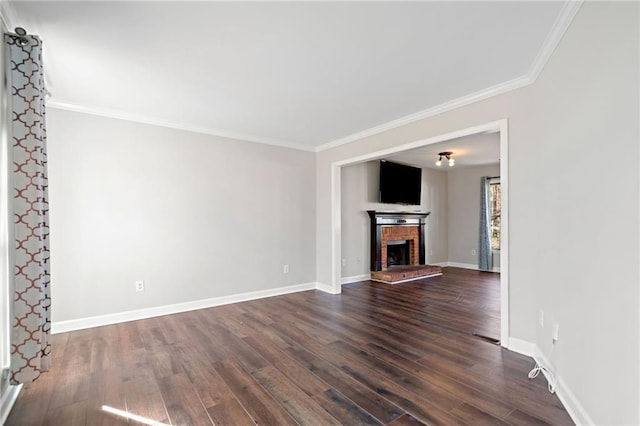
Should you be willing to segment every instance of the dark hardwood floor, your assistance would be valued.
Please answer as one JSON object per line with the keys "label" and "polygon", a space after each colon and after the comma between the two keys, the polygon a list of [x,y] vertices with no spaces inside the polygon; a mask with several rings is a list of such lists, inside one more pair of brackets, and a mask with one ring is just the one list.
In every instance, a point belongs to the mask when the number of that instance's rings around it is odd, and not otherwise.
{"label": "dark hardwood floor", "polygon": [[499,337],[499,275],[453,268],[445,268],[443,276],[397,285],[364,282],[344,286],[342,296],[311,291],[62,334],[53,335],[53,368],[34,383],[25,385],[6,424],[11,425],[77,425],[142,424],[103,410],[104,406],[160,423],[177,425],[244,424],[284,425],[291,424],[389,424],[393,426],[427,424],[517,425],[534,424],[573,424],[557,397],[548,392],[545,378],[527,379],[527,372],[534,366],[531,359],[505,350],[471,334]]}

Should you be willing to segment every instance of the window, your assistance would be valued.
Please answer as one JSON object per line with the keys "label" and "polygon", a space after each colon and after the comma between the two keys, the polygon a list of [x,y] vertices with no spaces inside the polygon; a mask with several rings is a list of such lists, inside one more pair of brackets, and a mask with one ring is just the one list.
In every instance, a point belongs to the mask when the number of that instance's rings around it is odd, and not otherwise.
{"label": "window", "polygon": [[489,181],[490,218],[490,230],[491,246],[492,250],[500,250],[500,232],[501,210],[501,187],[499,178],[494,178]]}

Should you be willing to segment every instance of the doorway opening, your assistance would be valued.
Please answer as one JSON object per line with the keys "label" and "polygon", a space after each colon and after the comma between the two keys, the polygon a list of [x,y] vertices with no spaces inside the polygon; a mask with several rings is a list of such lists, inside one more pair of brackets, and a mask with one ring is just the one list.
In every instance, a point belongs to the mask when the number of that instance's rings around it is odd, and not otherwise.
{"label": "doorway opening", "polygon": [[508,209],[508,119],[493,122],[440,135],[394,147],[342,160],[332,163],[331,168],[332,244],[331,248],[332,268],[332,293],[340,293],[342,275],[341,270],[342,261],[341,196],[341,178],[342,168],[383,158],[406,151],[468,136],[486,133],[495,133],[499,134],[500,174],[500,195],[501,207],[498,221],[500,228],[499,238],[500,248],[495,253],[500,266],[500,340],[502,346],[508,346],[509,328],[509,249],[508,226],[509,222]]}

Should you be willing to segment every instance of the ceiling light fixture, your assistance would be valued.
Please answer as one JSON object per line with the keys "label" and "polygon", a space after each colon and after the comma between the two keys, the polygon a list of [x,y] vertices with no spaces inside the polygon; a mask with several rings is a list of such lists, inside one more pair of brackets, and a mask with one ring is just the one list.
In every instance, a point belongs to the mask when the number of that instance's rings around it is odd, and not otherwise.
{"label": "ceiling light fixture", "polygon": [[449,151],[445,151],[447,152],[441,152],[438,154],[439,158],[435,163],[436,166],[441,166],[443,157],[445,157],[450,167],[454,166],[455,162],[455,161],[452,157],[453,153]]}

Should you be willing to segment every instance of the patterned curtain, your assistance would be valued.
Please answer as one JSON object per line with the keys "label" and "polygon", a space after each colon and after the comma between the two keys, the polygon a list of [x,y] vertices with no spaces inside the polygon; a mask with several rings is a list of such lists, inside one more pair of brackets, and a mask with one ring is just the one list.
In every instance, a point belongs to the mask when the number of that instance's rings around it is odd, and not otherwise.
{"label": "patterned curtain", "polygon": [[34,36],[17,37],[10,35],[5,35],[10,64],[8,85],[11,89],[10,104],[11,117],[10,132],[12,147],[14,198],[15,269],[12,314],[11,353],[11,380],[13,384],[30,382],[38,378],[41,372],[48,370],[50,363],[50,305],[49,235],[45,117],[44,97],[45,93],[41,56],[41,40]]}
{"label": "patterned curtain", "polygon": [[488,271],[492,271],[492,258],[490,234],[491,232],[491,223],[489,183],[489,177],[481,177],[480,208],[479,235],[478,266],[479,270]]}

